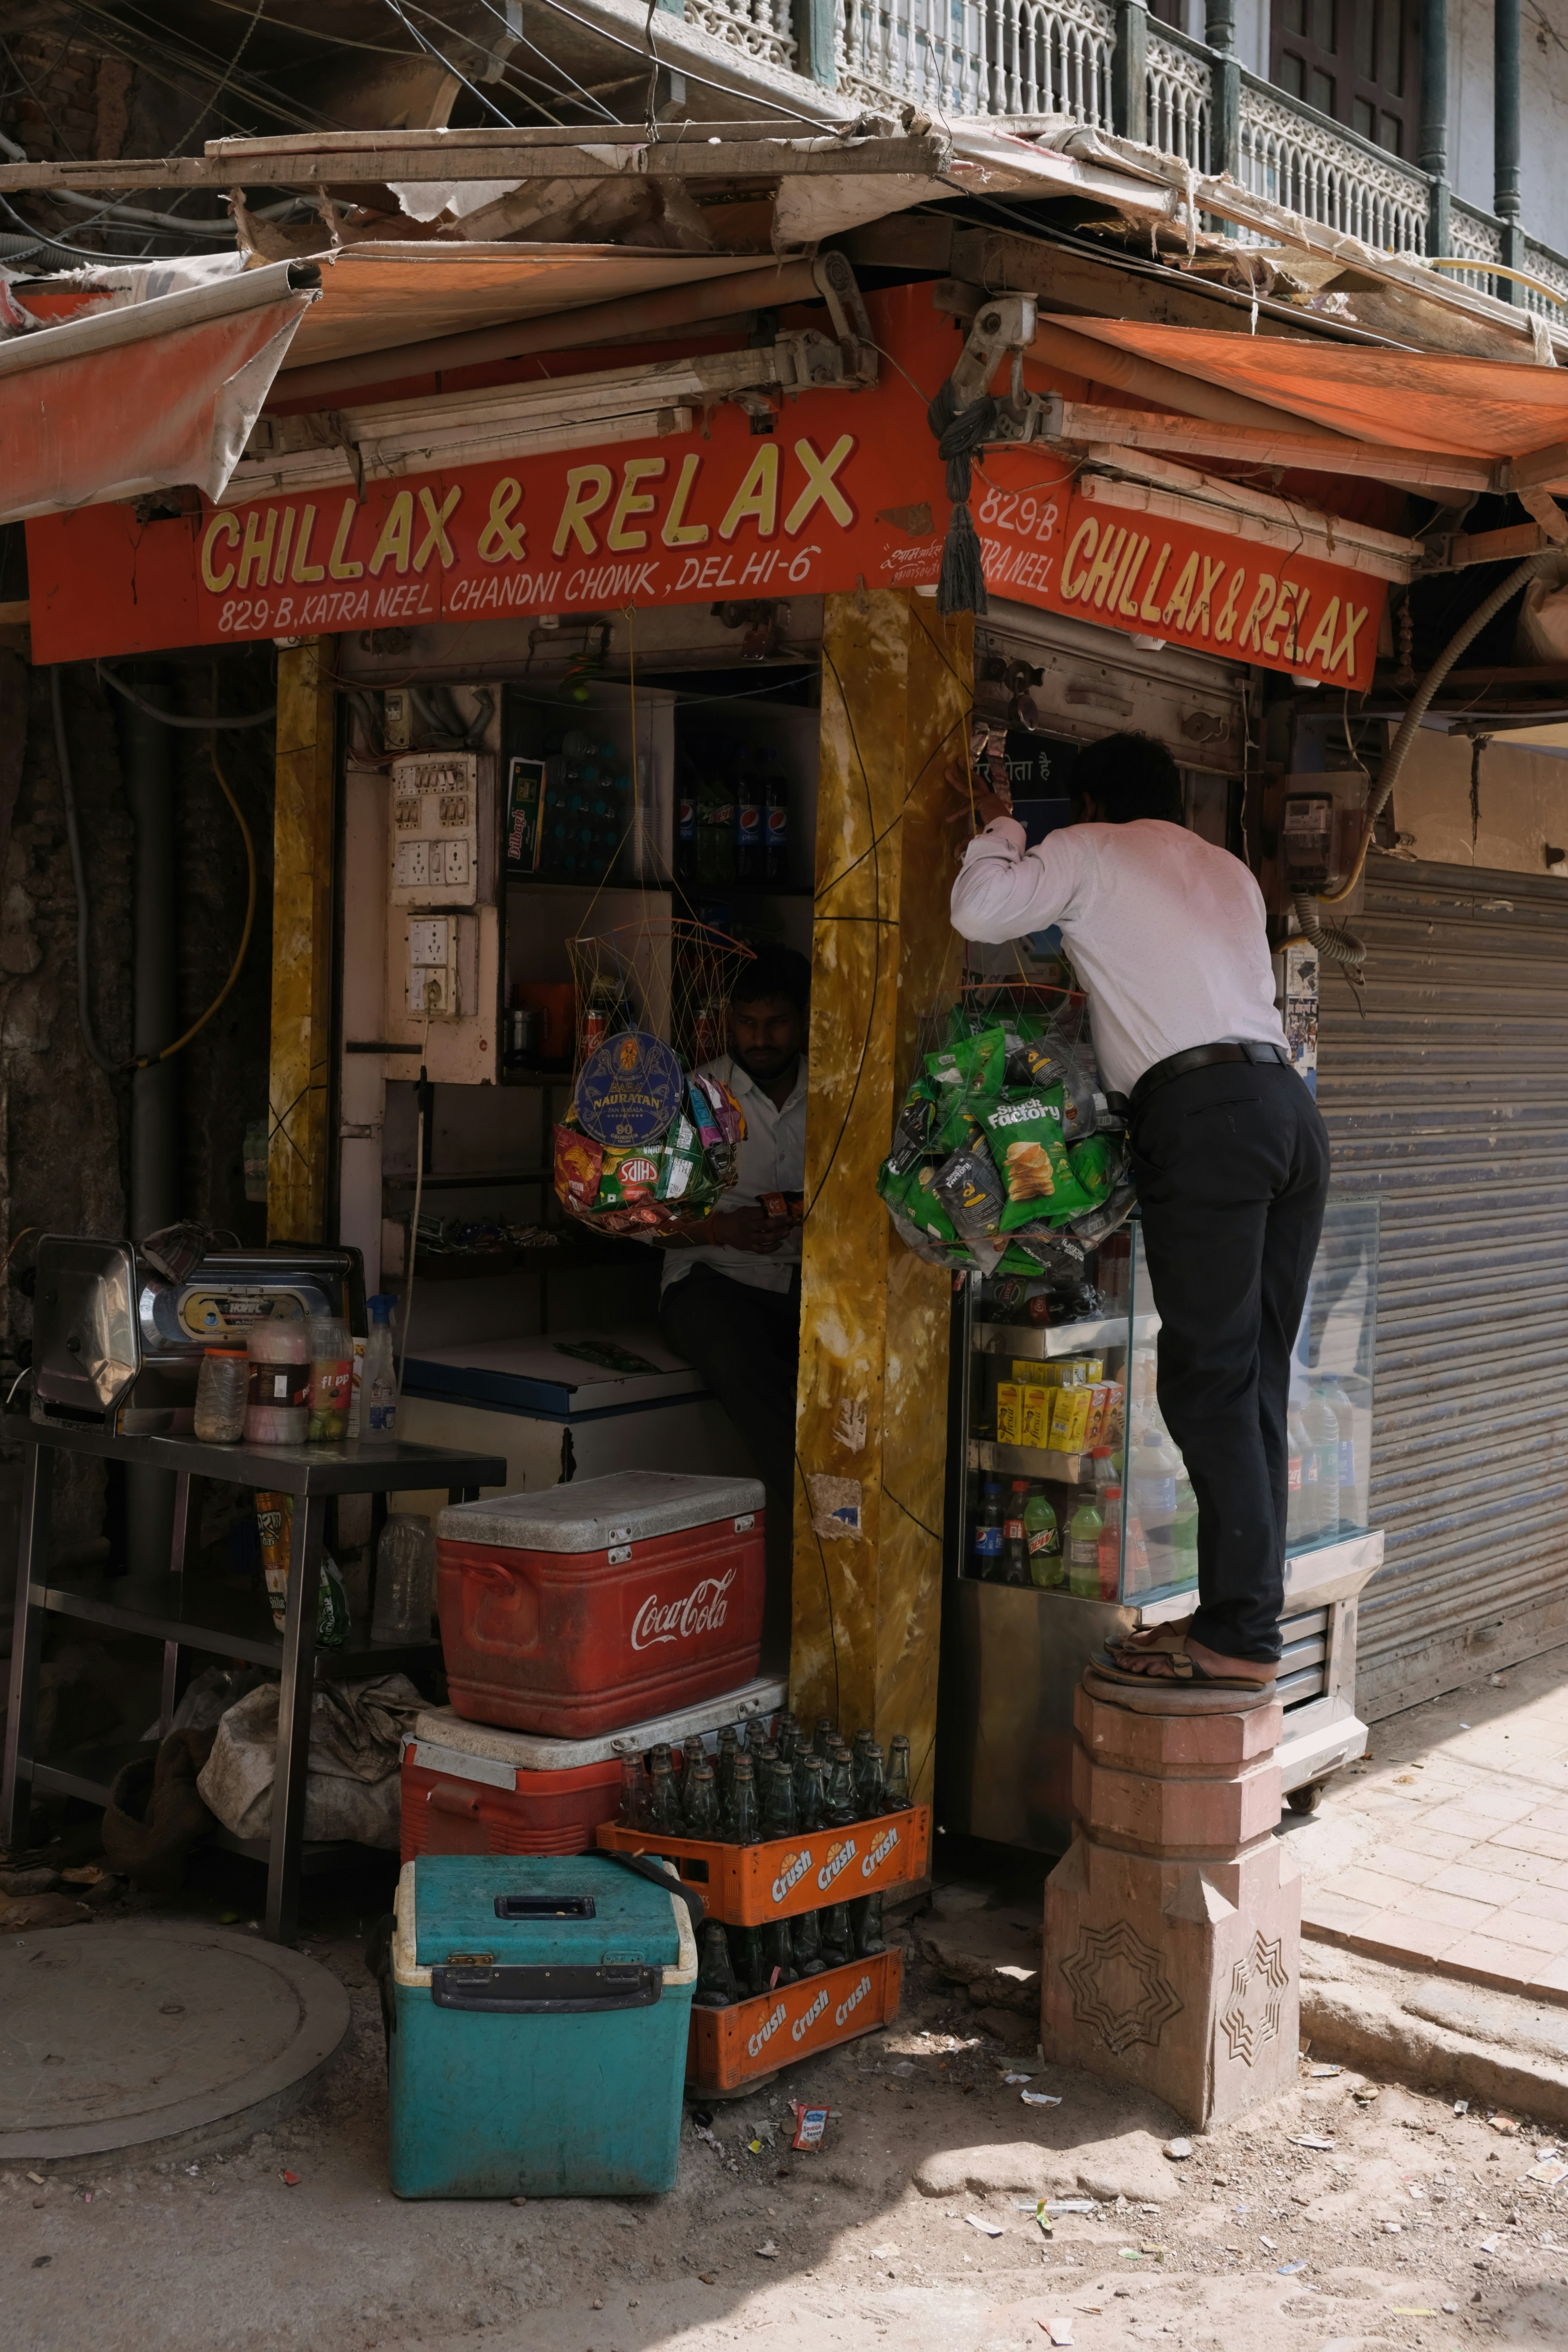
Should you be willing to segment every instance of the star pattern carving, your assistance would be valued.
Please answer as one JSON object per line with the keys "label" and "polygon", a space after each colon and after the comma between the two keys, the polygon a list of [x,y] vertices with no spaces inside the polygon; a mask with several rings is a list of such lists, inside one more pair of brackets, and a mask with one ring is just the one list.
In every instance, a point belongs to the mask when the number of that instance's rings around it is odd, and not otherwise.
{"label": "star pattern carving", "polygon": [[1266,1939],[1260,1931],[1255,1933],[1251,1950],[1234,1963],[1227,2004],[1218,2021],[1232,2060],[1252,2066],[1260,2052],[1280,2033],[1282,2005],[1290,1982],[1280,1941]]}
{"label": "star pattern carving", "polygon": [[1145,1944],[1123,1920],[1108,1930],[1081,1929],[1077,1948],[1060,1965],[1072,1993],[1074,2021],[1091,2030],[1115,2055],[1142,2042],[1157,2047],[1164,2024],[1180,2012],[1183,2005],[1163,1971],[1160,1954]]}

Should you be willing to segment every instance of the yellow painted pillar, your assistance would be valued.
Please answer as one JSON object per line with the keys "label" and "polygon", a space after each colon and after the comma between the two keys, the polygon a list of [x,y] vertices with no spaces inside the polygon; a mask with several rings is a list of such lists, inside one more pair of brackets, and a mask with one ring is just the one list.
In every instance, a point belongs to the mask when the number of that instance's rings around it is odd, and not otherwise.
{"label": "yellow painted pillar", "polygon": [[335,741],[328,640],[313,639],[279,653],[270,1042],[268,1225],[268,1241],[320,1242],[325,1239],[329,1145],[328,1120],[331,1010]]}
{"label": "yellow painted pillar", "polygon": [[910,1735],[917,1795],[931,1794],[936,1712],[952,1276],[913,1256],[893,1232],[874,1184],[923,1039],[922,1024],[943,1016],[959,985],[963,950],[947,919],[955,838],[943,769],[961,750],[973,691],[973,624],[905,591],[858,591],[826,598],[818,803],[797,1453],[791,1703],[805,1723],[831,1713],[847,1734],[869,1724],[884,1745],[899,1730]]}

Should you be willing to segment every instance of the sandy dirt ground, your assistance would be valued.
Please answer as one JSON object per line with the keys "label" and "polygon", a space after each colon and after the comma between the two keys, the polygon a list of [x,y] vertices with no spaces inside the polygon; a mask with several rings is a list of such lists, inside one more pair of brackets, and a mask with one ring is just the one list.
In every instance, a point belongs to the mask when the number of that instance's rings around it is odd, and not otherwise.
{"label": "sandy dirt ground", "polygon": [[[29,2179],[22,2167],[0,2174],[0,2307],[5,2352],[636,2352],[746,2343],[763,2352],[888,2344],[890,2352],[991,2352],[991,2347],[1179,2346],[1199,2352],[1371,2352],[1371,2347],[1568,2343],[1568,2194],[1523,2179],[1553,2137],[1351,2073],[1303,2074],[1292,2092],[1172,2162],[1162,2146],[1183,2128],[1170,2114],[1037,2059],[1027,2020],[995,2020],[1013,2045],[984,2031],[967,2000],[910,1950],[898,2023],[783,2074],[746,2100],[685,2113],[677,2190],[659,2200],[399,2203],[386,2186],[384,2069],[379,2013],[351,1920],[310,1947],[350,1989],[355,2011],[349,2046],[307,2109],[224,2156]],[[833,2115],[820,2152],[792,2153],[790,2100],[828,2105]],[[1039,2197],[1092,2204],[1039,2226]],[[1060,2097],[1058,2108],[1026,2105],[1024,2088]]]}

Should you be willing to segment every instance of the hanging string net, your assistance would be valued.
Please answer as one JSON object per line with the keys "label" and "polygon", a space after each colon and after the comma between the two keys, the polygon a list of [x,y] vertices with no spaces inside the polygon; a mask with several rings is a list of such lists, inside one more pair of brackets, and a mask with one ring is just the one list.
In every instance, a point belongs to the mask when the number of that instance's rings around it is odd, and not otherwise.
{"label": "hanging string net", "polygon": [[737,1179],[737,1148],[745,1136],[745,1119],[731,1092],[705,1066],[723,1055],[729,997],[752,951],[709,925],[660,911],[568,942],[576,1003],[576,1043],[573,1108],[555,1129],[554,1190],[568,1213],[600,1233],[650,1235],[691,1216],[707,1216]]}

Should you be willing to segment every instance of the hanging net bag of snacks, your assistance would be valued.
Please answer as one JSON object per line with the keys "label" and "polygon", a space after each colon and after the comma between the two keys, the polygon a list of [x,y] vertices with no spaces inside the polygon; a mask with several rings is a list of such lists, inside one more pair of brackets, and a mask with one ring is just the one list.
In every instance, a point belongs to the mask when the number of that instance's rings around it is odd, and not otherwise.
{"label": "hanging net bag of snacks", "polygon": [[575,1074],[571,1110],[554,1130],[554,1188],[566,1213],[603,1234],[650,1237],[687,1219],[707,1217],[736,1180],[738,1146],[745,1136],[745,1119],[731,1092],[703,1066],[722,1054],[729,994],[751,951],[705,924],[660,914],[569,942],[576,1005]]}

